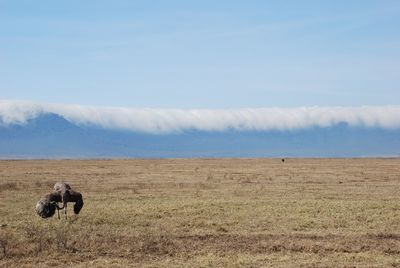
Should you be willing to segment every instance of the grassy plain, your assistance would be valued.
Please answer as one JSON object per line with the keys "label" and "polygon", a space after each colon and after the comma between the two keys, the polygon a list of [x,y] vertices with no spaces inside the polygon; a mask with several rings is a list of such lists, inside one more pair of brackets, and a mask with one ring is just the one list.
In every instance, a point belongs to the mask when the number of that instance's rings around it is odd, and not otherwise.
{"label": "grassy plain", "polygon": [[[0,267],[44,267],[48,266],[99,267],[124,267],[128,266],[147,267],[400,267],[400,159],[288,159],[284,164],[278,159],[166,159],[162,160],[82,160],[0,161]],[[66,181],[83,194],[85,203],[81,214],[73,216],[71,205],[69,209],[70,218],[59,220],[55,217],[44,220],[35,214],[34,207],[39,198],[49,192],[56,181]]]}

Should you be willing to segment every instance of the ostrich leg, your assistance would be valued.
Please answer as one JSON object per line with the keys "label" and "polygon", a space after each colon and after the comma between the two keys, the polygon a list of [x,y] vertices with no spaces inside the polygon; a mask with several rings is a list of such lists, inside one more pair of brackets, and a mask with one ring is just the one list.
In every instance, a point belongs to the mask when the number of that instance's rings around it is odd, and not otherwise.
{"label": "ostrich leg", "polygon": [[62,194],[63,198],[63,203],[64,209],[65,219],[67,219],[67,202],[70,202],[71,200],[70,194],[70,190],[69,189],[65,189]]}
{"label": "ostrich leg", "polygon": [[57,203],[55,203],[57,210],[58,214],[58,218],[60,221],[60,215],[59,210],[63,209],[65,207],[63,206],[64,207],[59,207]]}

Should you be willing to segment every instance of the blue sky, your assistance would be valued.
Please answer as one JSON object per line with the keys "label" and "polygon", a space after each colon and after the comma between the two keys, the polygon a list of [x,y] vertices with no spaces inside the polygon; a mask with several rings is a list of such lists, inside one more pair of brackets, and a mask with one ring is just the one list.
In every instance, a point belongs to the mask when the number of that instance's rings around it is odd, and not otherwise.
{"label": "blue sky", "polygon": [[162,108],[221,108],[321,106],[400,105],[400,1],[214,1],[0,1],[0,99],[16,99],[55,103]]}

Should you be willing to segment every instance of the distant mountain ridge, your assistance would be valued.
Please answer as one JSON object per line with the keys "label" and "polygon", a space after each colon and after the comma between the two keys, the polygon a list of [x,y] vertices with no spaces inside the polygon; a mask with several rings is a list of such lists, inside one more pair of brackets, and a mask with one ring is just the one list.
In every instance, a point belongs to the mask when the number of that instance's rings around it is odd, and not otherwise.
{"label": "distant mountain ridge", "polygon": [[177,157],[349,157],[400,156],[400,129],[386,129],[374,127],[351,127],[346,124],[341,123],[328,127],[314,127],[289,131],[272,130],[268,131],[239,130],[209,131],[187,130],[179,133],[159,134],[153,134],[120,130],[106,129],[92,125],[77,125],[56,114],[48,113],[43,113],[23,125],[13,124],[8,125],[0,124],[0,158],[113,158],[121,157],[154,158]]}

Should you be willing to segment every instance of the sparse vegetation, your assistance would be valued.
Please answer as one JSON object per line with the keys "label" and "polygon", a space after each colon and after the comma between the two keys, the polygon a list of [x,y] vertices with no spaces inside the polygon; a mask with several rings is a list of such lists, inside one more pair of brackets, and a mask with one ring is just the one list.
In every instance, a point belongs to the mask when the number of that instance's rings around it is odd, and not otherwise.
{"label": "sparse vegetation", "polygon": [[[144,267],[396,267],[400,267],[400,159],[290,159],[283,164],[281,159],[173,159],[167,160],[86,160],[38,161],[0,161],[0,267],[72,266],[77,267],[122,267],[131,266]],[[51,184],[57,181],[68,181],[84,195],[85,205],[81,213],[59,221],[56,217],[44,220],[36,215],[34,206],[41,196],[51,190]]]}
{"label": "sparse vegetation", "polygon": [[6,191],[10,191],[17,190],[18,188],[17,183],[13,182],[4,182],[6,183],[1,183],[0,186],[0,192]]}

